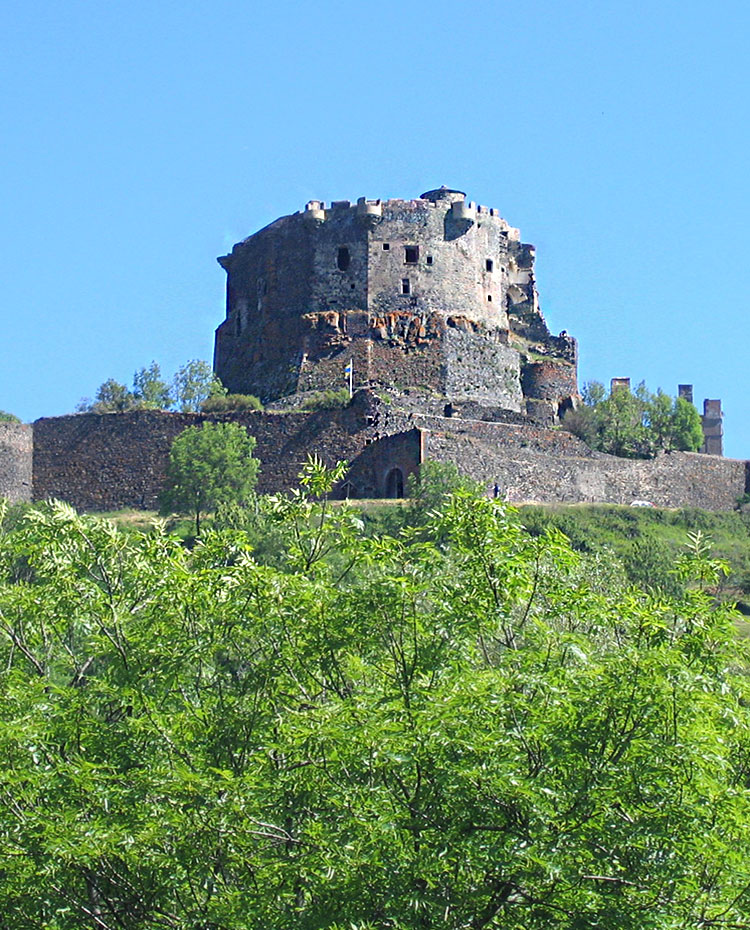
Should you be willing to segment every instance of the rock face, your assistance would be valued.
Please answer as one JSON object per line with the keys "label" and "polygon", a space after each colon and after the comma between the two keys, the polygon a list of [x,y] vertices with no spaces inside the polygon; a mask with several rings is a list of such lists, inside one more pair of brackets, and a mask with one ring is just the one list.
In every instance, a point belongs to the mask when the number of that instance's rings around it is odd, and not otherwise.
{"label": "rock face", "polygon": [[[226,318],[216,331],[215,370],[231,392],[257,394],[265,402],[298,393],[344,385],[344,368],[352,361],[355,384],[381,390],[419,388],[450,402],[475,402],[490,407],[526,414],[526,399],[544,399],[554,411],[576,394],[576,345],[572,337],[552,337],[540,312],[534,280],[534,249],[495,210],[466,201],[464,193],[441,187],[414,200],[338,201],[328,206],[312,200],[301,213],[283,217],[236,245],[230,254],[218,259],[228,273]],[[523,375],[526,364],[536,365],[541,355],[548,370],[544,378]],[[532,391],[542,382],[544,389],[538,398]]]}

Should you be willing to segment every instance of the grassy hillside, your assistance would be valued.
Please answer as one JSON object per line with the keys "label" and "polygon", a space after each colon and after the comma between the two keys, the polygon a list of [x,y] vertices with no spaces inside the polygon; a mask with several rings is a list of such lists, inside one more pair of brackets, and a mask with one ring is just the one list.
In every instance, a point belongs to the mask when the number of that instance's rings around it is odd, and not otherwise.
{"label": "grassy hillside", "polygon": [[750,513],[715,513],[694,509],[637,508],[609,505],[557,505],[552,506],[524,506],[519,510],[521,522],[533,534],[540,534],[548,526],[555,526],[567,535],[576,551],[595,553],[608,549],[620,559],[630,580],[636,584],[675,593],[676,582],[671,572],[676,557],[686,544],[689,533],[701,532],[711,539],[714,556],[727,559],[732,571],[723,584],[722,593],[728,598],[736,599],[741,610],[750,614]]}

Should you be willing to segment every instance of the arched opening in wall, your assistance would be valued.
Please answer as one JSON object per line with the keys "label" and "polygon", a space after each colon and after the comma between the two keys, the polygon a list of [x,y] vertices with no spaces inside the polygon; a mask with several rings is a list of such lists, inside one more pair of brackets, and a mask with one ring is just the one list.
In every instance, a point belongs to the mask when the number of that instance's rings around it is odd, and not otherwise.
{"label": "arched opening in wall", "polygon": [[349,268],[350,262],[350,255],[348,247],[339,247],[337,255],[337,266],[340,271],[345,271]]}
{"label": "arched opening in wall", "polygon": [[404,497],[404,481],[403,474],[400,468],[396,467],[390,470],[386,476],[385,489],[385,497],[393,499]]}

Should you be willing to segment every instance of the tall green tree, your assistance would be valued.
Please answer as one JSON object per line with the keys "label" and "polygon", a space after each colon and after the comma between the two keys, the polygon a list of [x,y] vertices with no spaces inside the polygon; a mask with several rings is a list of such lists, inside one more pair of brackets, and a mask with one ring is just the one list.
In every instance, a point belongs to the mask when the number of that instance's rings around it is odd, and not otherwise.
{"label": "tall green tree", "polygon": [[201,515],[214,509],[221,502],[241,502],[249,497],[256,483],[259,463],[253,456],[255,440],[242,425],[231,423],[217,423],[205,422],[198,426],[187,427],[174,441],[171,446],[162,503],[164,509],[193,514],[196,522],[196,536],[200,533]]}
{"label": "tall green tree", "polygon": [[626,386],[618,386],[608,396],[600,382],[585,383],[582,389],[583,406],[566,412],[563,422],[566,429],[578,436],[593,448],[619,456],[630,457],[647,457],[660,450],[697,451],[704,442],[700,416],[694,406],[683,398],[672,398],[660,389],[654,394],[650,393],[642,381],[632,393]]}

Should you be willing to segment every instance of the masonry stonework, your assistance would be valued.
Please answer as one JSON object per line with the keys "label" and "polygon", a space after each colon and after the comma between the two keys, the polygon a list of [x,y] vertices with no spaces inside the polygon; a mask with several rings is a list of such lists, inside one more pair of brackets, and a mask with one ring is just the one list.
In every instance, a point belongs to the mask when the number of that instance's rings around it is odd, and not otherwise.
{"label": "masonry stonework", "polygon": [[14,502],[22,502],[32,500],[32,457],[33,431],[30,425],[8,422],[0,422],[0,496]]}
{"label": "masonry stonework", "polygon": [[215,371],[232,392],[257,394],[264,402],[297,392],[324,389],[343,382],[344,367],[352,361],[357,385],[387,390],[415,387],[429,390],[451,402],[472,401],[525,413],[522,366],[537,353],[554,360],[554,377],[546,381],[544,398],[558,405],[576,395],[576,347],[573,338],[551,336],[539,308],[534,275],[534,249],[493,209],[465,201],[464,193],[440,187],[414,200],[338,201],[326,208],[322,202],[312,200],[303,212],[283,217],[246,239],[219,260],[228,273],[226,318],[216,331]]}
{"label": "masonry stonework", "polygon": [[[508,501],[629,503],[642,498],[665,507],[697,506],[712,510],[731,509],[750,488],[750,463],[721,458],[722,413],[719,400],[705,402],[706,454],[670,453],[649,461],[625,460],[595,452],[559,425],[562,412],[578,403],[576,342],[565,332],[552,336],[539,309],[534,277],[534,249],[495,210],[467,202],[462,192],[440,187],[412,200],[309,202],[303,212],[281,218],[245,240],[219,260],[228,273],[226,317],[216,332],[215,368],[231,392],[256,394],[269,403],[265,412],[182,414],[143,410],[117,414],[87,414],[38,420],[33,427],[0,423],[0,494],[15,500],[60,498],[83,510],[157,507],[171,443],[185,428],[210,420],[242,423],[256,440],[260,492],[284,492],[293,486],[309,453],[332,465],[342,459],[349,461],[348,475],[336,492],[354,498],[404,496],[410,475],[427,459],[453,464],[491,489],[496,483]],[[344,368],[352,361],[357,389],[348,407],[311,412],[303,407],[307,393],[344,385]],[[680,385],[680,395],[692,401],[692,386]]]}

